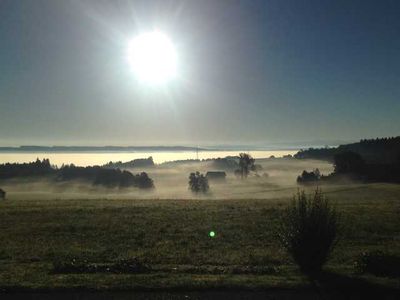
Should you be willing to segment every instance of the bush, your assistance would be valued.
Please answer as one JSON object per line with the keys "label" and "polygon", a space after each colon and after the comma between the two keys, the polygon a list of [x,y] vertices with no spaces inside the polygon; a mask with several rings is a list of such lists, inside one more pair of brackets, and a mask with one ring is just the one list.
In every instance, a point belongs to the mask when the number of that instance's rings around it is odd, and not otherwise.
{"label": "bush", "polygon": [[285,211],[282,221],[279,237],[284,247],[299,266],[301,271],[309,275],[319,273],[327,260],[337,241],[338,229],[338,216],[335,209],[331,207],[328,201],[323,195],[320,189],[317,189],[314,194],[307,197],[304,191],[299,191],[294,197],[293,201]]}
{"label": "bush", "polygon": [[195,173],[191,173],[189,177],[189,188],[192,192],[197,193],[206,193],[209,189],[208,179],[202,174],[199,173],[201,172],[197,172]]}
{"label": "bush", "polygon": [[376,251],[372,252],[365,252],[360,255],[356,261],[354,266],[356,270],[360,273],[369,273],[373,274],[377,276],[396,277],[400,277],[400,257],[395,256],[386,254],[381,251]]}
{"label": "bush", "polygon": [[[133,185],[143,189],[150,189],[154,188],[154,183],[152,179],[150,178],[146,172],[142,172],[139,174],[134,175],[134,181],[135,183]],[[126,172],[128,171],[124,171],[124,173]]]}
{"label": "bush", "polygon": [[315,169],[314,171],[308,172],[305,170],[304,169],[301,175],[297,177],[297,183],[300,184],[305,184],[317,182],[321,179],[321,177],[319,169]]}

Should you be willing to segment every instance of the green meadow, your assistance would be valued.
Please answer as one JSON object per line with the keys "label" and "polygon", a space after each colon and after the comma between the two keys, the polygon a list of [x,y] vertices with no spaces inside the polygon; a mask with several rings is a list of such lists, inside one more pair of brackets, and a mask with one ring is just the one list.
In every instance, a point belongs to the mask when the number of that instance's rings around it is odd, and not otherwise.
{"label": "green meadow", "polygon": [[[153,171],[157,191],[145,194],[140,199],[135,192],[122,192],[86,191],[77,188],[80,192],[45,191],[36,183],[26,183],[7,182],[2,185],[10,190],[6,200],[0,201],[0,289],[5,290],[26,290],[88,289],[100,290],[189,289],[230,288],[262,289],[277,288],[281,289],[310,287],[314,283],[301,273],[281,246],[277,237],[282,212],[298,188],[294,183],[293,175],[304,166],[304,162],[287,162],[288,166],[282,166],[275,160],[264,160],[263,169],[271,171],[268,178],[248,178],[245,183],[229,176],[226,183],[211,184],[211,190],[215,193],[202,197],[192,197],[187,190],[187,180],[178,172],[161,168]],[[400,289],[399,278],[384,277],[356,271],[355,262],[363,252],[377,250],[400,257],[400,185],[390,184],[359,184],[350,182],[346,184],[321,186],[322,190],[340,214],[341,225],[339,241],[324,269],[331,276],[338,276],[342,280],[391,289]],[[111,271],[114,264],[133,259],[139,261],[146,269],[136,273]],[[65,272],[56,268],[66,264],[79,264],[99,267],[102,271]],[[161,195],[160,186],[168,186],[167,177],[171,180],[183,181],[182,186],[174,185],[176,198],[168,197],[174,193]],[[306,192],[311,193],[315,187],[307,187]],[[322,169],[330,167],[325,163],[320,163]],[[179,174],[177,180],[170,174]],[[229,189],[233,195],[229,199]],[[177,193],[180,187],[183,194]],[[210,236],[212,230],[216,235]]]}

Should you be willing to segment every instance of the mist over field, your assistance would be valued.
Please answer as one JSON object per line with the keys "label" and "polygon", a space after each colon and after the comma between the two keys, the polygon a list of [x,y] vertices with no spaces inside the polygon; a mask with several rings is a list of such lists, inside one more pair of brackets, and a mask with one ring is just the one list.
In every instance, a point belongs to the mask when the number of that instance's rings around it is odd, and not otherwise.
{"label": "mist over field", "polygon": [[[315,160],[301,160],[281,158],[256,159],[256,164],[261,165],[262,169],[257,172],[258,176],[252,174],[244,181],[236,177],[232,168],[216,169],[213,165],[214,160],[206,161],[170,162],[146,168],[129,168],[125,169],[135,174],[144,171],[154,180],[155,189],[149,190],[142,190],[135,188],[109,188],[98,186],[93,186],[90,182],[78,180],[63,182],[46,179],[24,178],[12,179],[2,182],[2,186],[8,193],[9,199],[88,199],[118,199],[189,199],[193,198],[208,199],[245,199],[250,198],[259,199],[264,198],[269,199],[279,197],[285,197],[293,195],[298,187],[296,180],[297,176],[304,170],[313,170],[317,168],[324,174],[330,174],[333,170],[332,163]],[[221,182],[210,180],[210,192],[203,195],[194,195],[188,188],[188,180],[189,174],[197,171],[204,173],[211,171],[225,171],[227,175],[226,180]]]}

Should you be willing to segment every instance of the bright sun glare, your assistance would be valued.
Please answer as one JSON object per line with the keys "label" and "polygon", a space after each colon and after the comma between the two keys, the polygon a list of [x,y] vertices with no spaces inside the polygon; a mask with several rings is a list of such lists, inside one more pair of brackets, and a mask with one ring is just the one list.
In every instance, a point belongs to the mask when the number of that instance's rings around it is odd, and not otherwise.
{"label": "bright sun glare", "polygon": [[144,82],[152,84],[159,84],[167,82],[174,78],[176,75],[176,54],[174,46],[168,37],[164,34],[158,31],[149,32],[141,34],[129,42],[128,49],[128,60],[138,79]]}

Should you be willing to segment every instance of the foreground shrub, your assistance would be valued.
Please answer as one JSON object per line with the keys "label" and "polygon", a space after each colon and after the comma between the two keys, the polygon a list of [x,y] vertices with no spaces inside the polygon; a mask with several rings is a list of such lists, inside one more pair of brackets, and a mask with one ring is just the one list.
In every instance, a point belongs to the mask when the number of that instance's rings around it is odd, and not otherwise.
{"label": "foreground shrub", "polygon": [[201,172],[197,172],[195,173],[191,173],[189,176],[189,188],[192,192],[197,193],[206,193],[209,189],[208,179],[202,174],[199,173]]}
{"label": "foreground shrub", "polygon": [[302,271],[307,274],[315,274],[320,272],[322,267],[327,260],[337,241],[338,229],[338,216],[335,209],[331,207],[328,201],[323,195],[320,189],[317,189],[314,194],[307,197],[304,191],[299,191],[294,197],[293,201],[285,211],[282,220],[281,229],[279,233],[280,239],[284,247],[299,266]]}
{"label": "foreground shrub", "polygon": [[369,273],[373,274],[377,276],[394,277],[400,277],[400,257],[395,256],[383,253],[382,251],[375,251],[373,252],[365,252],[361,254],[358,258],[355,263],[355,268],[357,272],[362,273]]}

